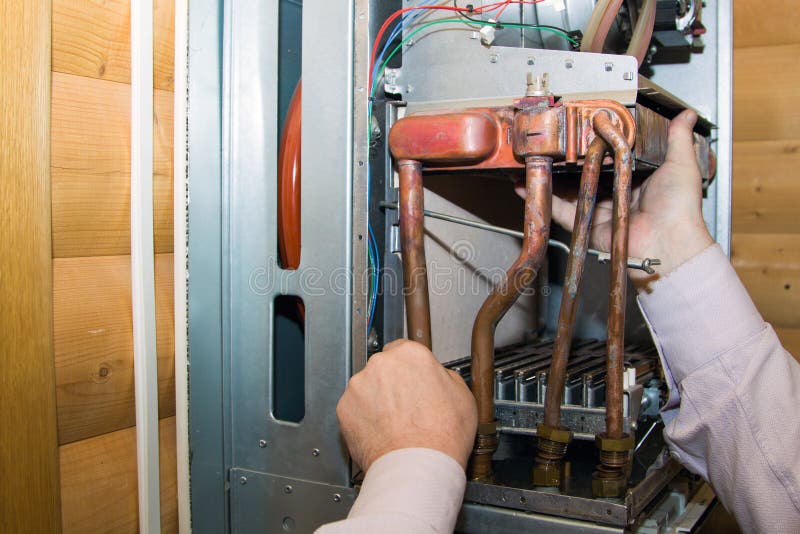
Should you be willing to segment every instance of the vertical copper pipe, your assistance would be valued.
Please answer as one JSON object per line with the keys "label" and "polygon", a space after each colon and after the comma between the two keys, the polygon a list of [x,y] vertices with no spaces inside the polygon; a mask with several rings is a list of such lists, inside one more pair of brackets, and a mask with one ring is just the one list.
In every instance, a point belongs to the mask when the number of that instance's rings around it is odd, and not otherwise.
{"label": "vertical copper pipe", "polygon": [[399,209],[399,219],[408,338],[421,343],[430,349],[432,345],[427,270],[424,246],[424,194],[421,162],[412,160],[400,160],[397,164],[400,184]]}
{"label": "vertical copper pipe", "polygon": [[549,235],[552,199],[552,158],[529,156],[526,160],[526,187],[524,237],[520,255],[507,272],[505,278],[497,285],[480,308],[473,327],[472,340],[471,388],[476,399],[478,410],[478,434],[471,467],[471,479],[487,478],[491,473],[491,457],[496,447],[494,404],[494,335],[497,324],[516,301],[523,291],[532,287],[545,256]]}
{"label": "vertical copper pipe", "polygon": [[553,428],[560,428],[560,416],[566,369],[574,328],[577,306],[577,296],[579,292],[587,250],[598,185],[600,169],[607,146],[601,137],[595,137],[586,153],[581,179],[579,196],[572,235],[571,247],[566,268],[566,276],[562,295],[552,360],[548,376],[544,408],[544,425]]}
{"label": "vertical copper pipe", "polygon": [[631,149],[624,135],[613,123],[607,112],[601,111],[594,115],[593,125],[595,130],[613,149],[615,156],[615,173],[613,189],[613,201],[610,287],[607,338],[606,418],[606,436],[611,439],[619,439],[623,437],[623,400],[624,332],[626,297],[629,213],[631,190],[632,168]]}

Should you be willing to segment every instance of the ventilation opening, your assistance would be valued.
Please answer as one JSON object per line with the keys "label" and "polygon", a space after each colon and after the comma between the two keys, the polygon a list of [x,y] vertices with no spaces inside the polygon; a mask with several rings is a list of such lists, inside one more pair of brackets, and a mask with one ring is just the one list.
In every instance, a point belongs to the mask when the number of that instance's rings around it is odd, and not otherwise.
{"label": "ventilation opening", "polygon": [[278,420],[294,423],[302,422],[305,412],[305,307],[300,297],[281,295],[274,300],[274,320],[273,329],[274,351],[272,376],[273,384],[272,414]]}

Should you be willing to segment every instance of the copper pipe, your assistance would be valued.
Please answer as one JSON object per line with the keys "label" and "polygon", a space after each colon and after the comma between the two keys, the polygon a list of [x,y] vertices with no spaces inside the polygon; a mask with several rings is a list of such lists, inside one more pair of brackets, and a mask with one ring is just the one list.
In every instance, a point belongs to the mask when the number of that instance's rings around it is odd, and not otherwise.
{"label": "copper pipe", "polygon": [[602,53],[604,44],[610,29],[618,13],[623,0],[598,0],[593,10],[581,43],[581,52],[589,52]]}
{"label": "copper pipe", "polygon": [[476,399],[478,410],[478,433],[471,463],[471,479],[481,479],[491,476],[491,457],[496,448],[494,402],[494,335],[497,324],[516,301],[522,292],[532,287],[544,258],[548,244],[551,215],[552,195],[552,158],[529,155],[526,159],[526,191],[523,245],[519,257],[509,269],[504,279],[496,286],[480,308],[473,327],[472,342],[471,389]]}
{"label": "copper pipe", "polygon": [[632,37],[627,50],[626,54],[635,56],[640,67],[650,48],[650,43],[653,33],[657,8],[657,0],[644,0],[644,3],[639,12],[639,17],[634,28]]}
{"label": "copper pipe", "polygon": [[601,137],[595,137],[586,153],[580,184],[580,189],[572,235],[571,245],[566,268],[566,276],[561,301],[552,359],[548,376],[544,407],[544,425],[553,428],[560,427],[561,404],[564,386],[566,368],[570,350],[577,309],[577,297],[579,292],[589,240],[591,224],[594,210],[601,166],[607,146]]}
{"label": "copper pipe", "polygon": [[421,162],[413,160],[400,160],[397,164],[399,176],[399,219],[408,338],[421,343],[431,350],[432,344],[427,272],[424,244],[424,194]]}
{"label": "copper pipe", "polygon": [[594,116],[593,125],[596,132],[614,151],[614,168],[612,232],[609,305],[607,337],[606,417],[606,436],[611,439],[621,439],[623,435],[623,404],[624,330],[627,281],[626,262],[628,247],[629,208],[631,195],[632,161],[631,148],[622,132],[613,125],[611,118],[606,111],[599,111]]}

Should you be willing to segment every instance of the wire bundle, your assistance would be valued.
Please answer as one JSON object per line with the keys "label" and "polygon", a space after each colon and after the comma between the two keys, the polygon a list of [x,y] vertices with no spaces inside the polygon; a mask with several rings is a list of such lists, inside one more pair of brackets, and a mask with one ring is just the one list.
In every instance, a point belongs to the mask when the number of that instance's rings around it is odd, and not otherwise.
{"label": "wire bundle", "polygon": [[[376,90],[389,62],[405,44],[417,34],[434,25],[449,23],[465,24],[469,26],[493,26],[497,28],[519,28],[540,30],[557,34],[575,45],[580,44],[563,29],[552,27],[513,23],[503,23],[473,18],[469,15],[479,15],[494,12],[496,18],[512,4],[525,4],[534,5],[545,0],[506,0],[475,7],[470,6],[459,7],[455,0],[451,6],[438,3],[424,3],[398,10],[388,17],[379,30],[373,45],[370,61],[370,69],[368,115],[368,145],[371,141],[373,106]],[[380,270],[380,255],[371,224],[368,221],[368,268],[370,275],[368,298],[368,318],[367,334],[372,329],[379,288]],[[398,44],[391,46],[416,20],[434,11],[445,11],[452,12],[461,18],[447,18],[434,20],[420,24],[411,31],[407,32]],[[383,38],[391,24],[400,18],[388,35],[382,47],[378,53]],[[369,203],[371,178],[368,166],[367,185],[367,198]]]}

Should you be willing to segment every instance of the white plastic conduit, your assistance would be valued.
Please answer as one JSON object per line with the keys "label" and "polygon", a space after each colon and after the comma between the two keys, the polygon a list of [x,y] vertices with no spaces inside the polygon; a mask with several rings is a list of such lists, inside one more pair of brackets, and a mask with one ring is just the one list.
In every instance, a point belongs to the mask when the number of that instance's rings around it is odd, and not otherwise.
{"label": "white plastic conduit", "polygon": [[137,455],[139,532],[147,534],[160,532],[159,450],[158,425],[158,396],[153,232],[153,0],[131,0],[131,272]]}

